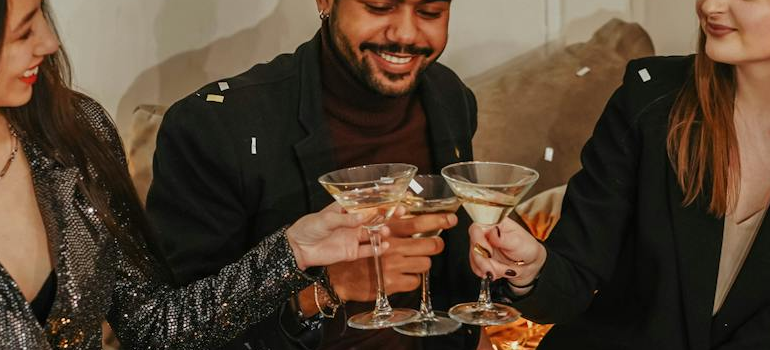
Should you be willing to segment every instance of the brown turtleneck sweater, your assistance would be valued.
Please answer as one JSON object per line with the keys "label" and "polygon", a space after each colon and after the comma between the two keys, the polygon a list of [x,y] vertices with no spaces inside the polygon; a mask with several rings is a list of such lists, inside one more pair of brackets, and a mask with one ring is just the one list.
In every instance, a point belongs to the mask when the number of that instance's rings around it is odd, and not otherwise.
{"label": "brown turtleneck sweater", "polygon": [[[323,27],[321,62],[322,88],[322,103],[324,118],[330,127],[334,157],[338,168],[380,163],[400,162],[412,164],[418,167],[420,173],[430,173],[433,168],[427,141],[428,133],[426,119],[419,97],[415,93],[393,98],[381,95],[371,90],[355,77],[332,47],[327,28]],[[374,302],[365,303],[347,302],[344,313],[338,311],[336,319],[326,322],[321,349],[328,350],[368,349],[409,350],[421,348],[419,338],[404,336],[390,329],[362,331],[346,327],[345,312],[348,317],[358,313],[374,310]],[[389,298],[392,306],[419,309],[419,290],[409,293],[394,294]]]}

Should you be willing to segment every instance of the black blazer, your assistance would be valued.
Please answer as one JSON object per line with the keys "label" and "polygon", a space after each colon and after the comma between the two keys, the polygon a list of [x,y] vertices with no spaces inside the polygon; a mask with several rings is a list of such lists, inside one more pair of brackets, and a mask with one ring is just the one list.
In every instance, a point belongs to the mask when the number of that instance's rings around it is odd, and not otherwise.
{"label": "black blazer", "polygon": [[[666,153],[666,138],[669,112],[686,79],[692,79],[693,56],[686,57],[650,58],[633,61],[628,65],[623,84],[611,98],[582,154],[583,168],[569,182],[560,221],[545,244],[548,255],[537,286],[530,294],[512,304],[537,322],[557,323],[541,344],[544,349],[770,349],[770,224],[766,218],[738,277],[720,311],[711,317],[721,248],[723,221],[707,213],[708,198],[700,198],[694,206],[682,207],[683,196]],[[641,69],[645,69],[652,79],[644,83]]]}
{"label": "black blazer", "polygon": [[[212,274],[240,257],[259,241],[281,227],[292,223],[305,214],[321,210],[333,200],[317,181],[320,175],[338,168],[332,158],[330,134],[322,115],[319,59],[321,38],[317,36],[301,46],[294,53],[278,56],[272,62],[257,65],[240,75],[224,80],[230,88],[222,91],[217,81],[174,104],[165,115],[157,140],[157,148],[154,158],[154,178],[148,194],[147,207],[149,215],[158,230],[161,248],[179,283],[185,284]],[[434,173],[450,163],[472,159],[471,140],[476,128],[476,99],[455,74],[437,62],[427,69],[418,89],[426,114]],[[435,259],[431,273],[436,287],[433,291],[435,307],[446,310],[452,304],[475,299],[477,280],[470,270],[468,262],[467,217],[454,231],[444,235],[446,250]],[[282,349],[300,346],[291,336],[293,326],[278,322],[279,314],[256,326],[228,348],[233,349],[260,348]],[[427,340],[442,343],[434,348],[475,348],[478,336],[477,328],[466,328],[449,337]],[[222,102],[209,101],[213,95],[224,97]]]}

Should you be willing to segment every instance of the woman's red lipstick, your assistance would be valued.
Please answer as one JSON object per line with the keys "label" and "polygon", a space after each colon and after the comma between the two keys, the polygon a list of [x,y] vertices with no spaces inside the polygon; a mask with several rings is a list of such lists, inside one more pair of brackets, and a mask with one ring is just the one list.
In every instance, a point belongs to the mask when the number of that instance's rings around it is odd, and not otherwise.
{"label": "woman's red lipstick", "polygon": [[[33,85],[37,80],[39,71],[39,64],[38,66],[34,66],[30,68],[25,72],[24,76],[20,78],[21,81],[29,85]],[[27,73],[31,71],[31,74]]]}

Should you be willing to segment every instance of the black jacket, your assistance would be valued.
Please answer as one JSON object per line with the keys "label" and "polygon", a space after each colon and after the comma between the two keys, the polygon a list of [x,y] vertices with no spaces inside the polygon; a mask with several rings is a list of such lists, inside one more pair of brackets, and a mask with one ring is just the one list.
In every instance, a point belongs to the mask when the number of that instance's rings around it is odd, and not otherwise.
{"label": "black jacket", "polygon": [[[165,115],[158,137],[154,163],[154,179],[148,195],[147,210],[159,233],[160,246],[179,283],[185,284],[212,274],[240,257],[251,247],[278,228],[292,223],[304,214],[319,211],[331,202],[332,198],[317,182],[319,176],[338,167],[332,159],[330,135],[322,115],[320,72],[320,35],[300,46],[294,54],[284,54],[265,64],[259,64],[242,74],[225,80],[229,88],[223,91],[217,81],[174,104]],[[436,173],[446,164],[472,159],[471,140],[476,128],[476,99],[455,74],[437,62],[426,70],[418,89],[425,110],[430,136],[429,143]],[[444,235],[446,250],[435,259],[432,271],[434,306],[444,310],[456,303],[475,299],[477,283],[468,265],[468,220],[461,215],[461,222],[455,230]],[[255,326],[242,338],[232,344],[228,349],[284,349],[301,346],[294,336],[297,326],[291,322],[293,317],[285,307],[283,313]],[[478,330],[466,327],[450,336],[426,340],[429,348],[475,348]],[[224,98],[222,102],[210,101],[217,96]]]}
{"label": "black jacket", "polygon": [[[526,316],[542,322],[557,323],[540,346],[545,349],[770,349],[770,224],[766,218],[739,275],[720,311],[712,318],[712,313],[724,221],[707,213],[708,198],[700,198],[695,205],[682,207],[683,195],[667,156],[666,143],[669,115],[678,93],[687,79],[692,79],[693,56],[686,57],[651,58],[632,61],[629,65],[622,85],[611,98],[582,154],[583,168],[569,181],[561,218],[546,244],[548,256],[537,286],[531,294],[513,303]],[[652,79],[644,83],[640,73],[645,68]]]}

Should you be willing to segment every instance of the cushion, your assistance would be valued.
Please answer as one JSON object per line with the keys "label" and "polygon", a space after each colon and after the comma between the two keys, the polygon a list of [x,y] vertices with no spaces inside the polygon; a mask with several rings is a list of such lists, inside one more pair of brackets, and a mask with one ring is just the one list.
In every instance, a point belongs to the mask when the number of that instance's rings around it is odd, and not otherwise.
{"label": "cushion", "polygon": [[141,105],[135,109],[133,117],[133,123],[131,133],[127,147],[127,154],[129,171],[141,201],[144,203],[152,180],[152,161],[156,143],[156,137],[164,114],[167,108],[162,106],[148,105]]}
{"label": "cushion", "polygon": [[[563,184],[580,168],[579,153],[590,134],[608,99],[621,82],[626,63],[631,59],[653,55],[654,51],[650,37],[640,26],[613,19],[600,28],[588,42],[571,45],[551,53],[548,46],[535,50],[467,80],[468,84],[476,95],[478,103],[478,129],[473,141],[475,159],[513,163],[535,168],[540,174],[540,178],[531,191],[531,195]],[[551,162],[545,159],[546,148],[552,149],[553,153]],[[576,73],[587,66],[590,71],[581,76]]]}
{"label": "cushion", "polygon": [[518,215],[531,233],[539,240],[544,241],[553,229],[560,217],[563,198],[566,191],[566,185],[562,185],[539,193],[518,205],[515,209],[516,214]]}

